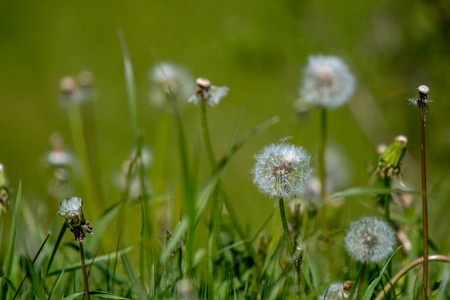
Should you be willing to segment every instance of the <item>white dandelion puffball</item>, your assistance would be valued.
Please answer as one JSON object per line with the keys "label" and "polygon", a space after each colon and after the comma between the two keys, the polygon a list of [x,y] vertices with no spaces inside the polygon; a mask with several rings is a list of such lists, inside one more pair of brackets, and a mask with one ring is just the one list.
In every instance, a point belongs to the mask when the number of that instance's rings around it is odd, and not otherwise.
{"label": "white dandelion puffball", "polygon": [[318,55],[309,57],[307,66],[303,70],[304,77],[300,91],[301,96],[307,104],[327,109],[336,108],[346,103],[354,92],[355,79],[344,62],[340,58],[333,56],[328,56]]}
{"label": "white dandelion puffball", "polygon": [[391,227],[385,222],[373,217],[365,217],[357,221],[351,223],[345,238],[345,247],[350,256],[356,260],[363,263],[377,263],[389,257],[392,252],[396,242],[395,234]]}
{"label": "white dandelion puffball", "polygon": [[279,144],[273,144],[264,148],[262,151],[255,156],[256,163],[252,171],[254,177],[253,181],[259,191],[273,198],[290,198],[301,193],[309,181],[312,173],[312,169],[310,165],[310,156],[303,148],[290,144],[283,143]]}
{"label": "white dandelion puffball", "polygon": [[60,207],[58,213],[60,216],[64,217],[69,220],[76,216],[80,216],[82,212],[82,199],[75,197],[71,197],[66,199],[65,199],[60,203]]}
{"label": "white dandelion puffball", "polygon": [[[326,290],[325,289],[322,293],[317,299],[320,300],[333,300],[348,299],[350,295],[349,291],[344,290],[344,284],[341,282],[331,284]],[[354,293],[353,299],[356,299],[357,295],[356,290]]]}
{"label": "white dandelion puffball", "polygon": [[195,85],[192,83],[193,79],[186,68],[169,62],[161,62],[149,71],[149,77],[152,83],[152,85],[149,91],[149,96],[151,103],[157,107],[162,107],[167,101],[167,94],[173,94],[177,96],[185,98],[190,96],[195,90]]}

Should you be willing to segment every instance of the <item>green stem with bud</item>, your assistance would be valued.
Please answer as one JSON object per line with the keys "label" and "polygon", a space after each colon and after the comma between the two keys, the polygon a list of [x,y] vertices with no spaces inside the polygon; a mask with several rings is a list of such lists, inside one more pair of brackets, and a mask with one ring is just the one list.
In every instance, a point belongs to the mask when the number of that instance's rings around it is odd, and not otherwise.
{"label": "green stem with bud", "polygon": [[81,242],[79,242],[79,247],[81,260],[84,283],[86,298],[88,300],[90,300],[90,295],[88,283],[88,279],[86,270],[84,254],[83,243]]}
{"label": "green stem with bud", "polygon": [[294,245],[291,239],[286,216],[284,205],[284,199],[280,197],[279,202],[279,207],[282,224],[283,229],[286,242],[287,242],[292,261],[296,270],[297,274],[298,297],[298,299],[301,299],[301,291],[300,264],[299,259],[296,254],[295,252]]}

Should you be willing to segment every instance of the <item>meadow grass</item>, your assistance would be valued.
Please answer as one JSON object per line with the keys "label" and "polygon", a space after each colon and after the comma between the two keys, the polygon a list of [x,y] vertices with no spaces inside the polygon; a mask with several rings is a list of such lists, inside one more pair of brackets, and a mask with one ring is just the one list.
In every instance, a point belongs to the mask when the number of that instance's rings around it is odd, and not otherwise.
{"label": "meadow grass", "polygon": [[[278,216],[276,205],[271,213],[260,217],[261,225],[254,233],[247,230],[238,216],[236,204],[250,199],[230,199],[223,178],[238,151],[281,119],[277,116],[256,125],[246,133],[241,132],[245,109],[230,134],[227,150],[222,154],[214,149],[214,138],[208,126],[208,98],[202,95],[198,114],[210,172],[201,176],[198,164],[200,152],[187,137],[179,106],[180,96],[173,85],[165,89],[166,105],[161,118],[162,132],[170,132],[173,123],[176,141],[168,141],[165,134],[154,133],[152,137],[161,141],[154,153],[164,156],[166,146],[177,147],[179,156],[177,160],[179,177],[173,186],[156,183],[164,174],[164,163],[149,171],[145,165],[145,142],[136,99],[133,68],[124,35],[118,31],[123,54],[130,130],[134,151],[125,168],[124,177],[125,184],[118,202],[108,205],[95,184],[94,173],[90,165],[88,135],[82,125],[83,111],[75,105],[68,108],[76,154],[81,161],[83,174],[82,179],[72,178],[74,186],[86,192],[83,211],[95,235],[85,237],[81,242],[71,241],[75,221],[55,215],[48,226],[36,219],[23,193],[28,183],[21,182],[11,190],[6,182],[0,188],[8,194],[9,202],[1,216],[0,230],[2,245],[7,245],[1,268],[1,285],[2,299],[75,299],[80,298],[133,299],[340,299],[357,296],[361,299],[419,299],[420,295],[432,299],[446,299],[450,298],[448,256],[440,252],[440,242],[429,240],[426,227],[421,226],[421,214],[402,202],[393,202],[393,197],[420,196],[419,187],[408,190],[393,187],[392,183],[405,174],[399,171],[404,150],[394,163],[382,156],[376,161],[373,176],[377,179],[375,184],[338,191],[326,190],[326,181],[332,180],[326,173],[325,149],[326,145],[326,111],[321,107],[320,170],[320,187],[308,195],[302,193],[283,198],[293,187],[278,178],[277,183],[283,194],[278,197],[282,225],[275,236],[268,235],[265,230]],[[385,258],[357,261],[344,251],[343,241],[348,222],[339,216],[355,201],[361,201],[377,216],[385,219],[396,235],[396,245]],[[424,261],[433,262],[422,277],[420,267],[429,248],[435,253]],[[369,247],[368,257],[373,245],[384,236],[375,236],[375,240],[363,240],[361,245]],[[293,172],[289,161],[283,165],[286,176]],[[337,295],[328,286],[334,282],[339,282]],[[60,202],[66,196],[64,187],[60,194]],[[89,296],[84,292],[89,283]]]}

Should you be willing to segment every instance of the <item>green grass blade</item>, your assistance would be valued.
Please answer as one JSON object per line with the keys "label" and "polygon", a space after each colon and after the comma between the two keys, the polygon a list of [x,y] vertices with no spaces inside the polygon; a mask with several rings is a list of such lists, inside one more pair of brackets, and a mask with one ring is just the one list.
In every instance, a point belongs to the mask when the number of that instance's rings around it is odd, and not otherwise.
{"label": "green grass blade", "polygon": [[67,222],[64,222],[62,227],[58,236],[55,244],[53,248],[49,262],[47,267],[46,274],[48,275],[50,268],[52,264],[58,248],[66,231],[68,227],[68,226]]}
{"label": "green grass blade", "polygon": [[123,34],[122,30],[118,30],[118,35],[121,46],[123,57],[126,84],[128,105],[130,116],[131,125],[134,138],[137,142],[139,125],[136,93],[134,83],[134,77],[133,68],[124,34]]}
{"label": "green grass blade", "polygon": [[[35,263],[38,257],[45,245],[47,241],[50,236],[50,234],[48,234],[44,241],[41,245],[39,249],[32,262],[32,266]],[[29,275],[28,271],[27,273],[21,282],[21,283],[18,288],[13,298],[13,300],[16,298],[26,279]]]}
{"label": "green grass blade", "polygon": [[385,271],[391,260],[396,254],[400,249],[402,247],[398,247],[394,252],[389,258],[388,260],[383,267],[382,270],[377,278],[370,284],[368,288],[364,294],[362,298],[362,300],[370,300],[372,296],[377,285],[378,285],[382,278]]}
{"label": "green grass blade", "polygon": [[[117,255],[115,252],[111,254],[111,253],[100,256],[95,258],[90,259],[86,259],[85,263],[87,267],[92,265],[96,265],[109,259],[114,259],[114,258],[122,256],[129,252],[133,249],[133,246],[129,247],[121,250],[117,252]],[[54,271],[48,274],[48,276],[53,276],[57,275],[62,272],[65,271],[67,272],[76,270],[81,269],[81,262],[79,262],[69,265],[63,269]]]}

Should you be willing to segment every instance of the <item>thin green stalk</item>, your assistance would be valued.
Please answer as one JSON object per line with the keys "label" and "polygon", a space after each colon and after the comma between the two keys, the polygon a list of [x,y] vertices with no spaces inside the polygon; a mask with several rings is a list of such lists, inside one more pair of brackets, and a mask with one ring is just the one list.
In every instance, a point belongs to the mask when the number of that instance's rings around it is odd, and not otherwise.
{"label": "thin green stalk", "polygon": [[364,280],[365,272],[367,265],[366,261],[365,263],[363,263],[363,264],[359,280],[358,281],[358,285],[357,298],[355,299],[359,300],[361,296],[362,293],[362,289]]}
{"label": "thin green stalk", "polygon": [[283,229],[286,242],[287,242],[292,261],[296,270],[297,274],[298,297],[298,299],[301,299],[301,290],[300,269],[300,264],[298,260],[298,257],[296,257],[294,246],[290,236],[289,228],[288,228],[286,215],[284,205],[284,199],[280,197],[279,202],[279,207],[282,224]]}
{"label": "thin green stalk", "polygon": [[81,242],[79,242],[80,257],[81,259],[82,270],[84,282],[85,292],[87,300],[90,300],[90,295],[88,283],[88,279],[86,270],[84,254],[83,243]]}
{"label": "thin green stalk", "polygon": [[327,131],[327,113],[326,109],[321,109],[320,114],[320,139],[319,148],[318,163],[318,167],[319,177],[321,185],[321,192],[320,190],[321,199],[325,199],[326,193],[326,179],[325,156],[326,143]]}
{"label": "thin green stalk", "polygon": [[422,296],[422,300],[425,300],[427,297],[428,281],[428,224],[427,199],[426,172],[425,138],[425,123],[426,111],[428,103],[427,95],[419,92],[420,99],[419,100],[420,115],[421,131],[421,171],[422,193],[422,203],[423,225],[423,255],[424,259],[423,264],[423,277]]}
{"label": "thin green stalk", "polygon": [[[389,282],[383,287],[383,291],[378,294],[375,299],[376,300],[381,300],[385,298],[385,296],[398,281],[411,270],[415,267],[423,263],[424,259],[425,258],[421,257],[412,262],[405,266],[393,276]],[[444,262],[449,263],[450,263],[450,257],[445,256],[441,255],[431,255],[428,257],[428,261]]]}
{"label": "thin green stalk", "polygon": [[208,125],[206,114],[206,101],[202,100],[201,103],[201,122],[203,137],[208,158],[211,169],[214,172],[216,168],[216,162],[215,157],[213,151]]}

